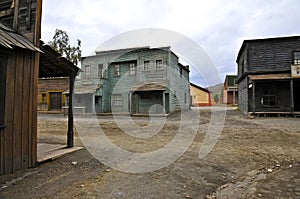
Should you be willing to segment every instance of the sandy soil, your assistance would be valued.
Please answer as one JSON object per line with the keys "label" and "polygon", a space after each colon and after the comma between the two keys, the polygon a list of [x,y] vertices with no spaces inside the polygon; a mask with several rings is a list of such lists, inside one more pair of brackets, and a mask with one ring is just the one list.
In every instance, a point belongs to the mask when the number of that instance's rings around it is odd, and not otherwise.
{"label": "sandy soil", "polygon": [[[218,141],[211,152],[201,160],[199,156],[199,150],[205,139],[211,116],[211,110],[200,109],[200,124],[195,138],[186,152],[173,163],[159,170],[146,173],[134,174],[119,171],[108,167],[98,161],[84,149],[62,157],[53,161],[44,163],[36,167],[0,177],[0,197],[7,198],[300,198],[300,118],[287,117],[249,118],[235,110],[227,110],[225,124]],[[179,126],[180,114],[173,114],[167,118],[160,133],[148,138],[138,138],[129,136],[120,129],[112,116],[98,116],[100,126],[111,141],[126,150],[137,153],[144,153],[156,150],[164,146],[173,139]],[[60,115],[39,115],[39,134],[37,139],[41,142],[66,144],[66,138],[67,120]],[[133,118],[134,123],[146,129],[150,120],[146,117]],[[76,133],[75,145],[81,146],[82,144]],[[187,122],[182,128],[188,132],[191,124]],[[123,123],[126,127],[126,119]]]}

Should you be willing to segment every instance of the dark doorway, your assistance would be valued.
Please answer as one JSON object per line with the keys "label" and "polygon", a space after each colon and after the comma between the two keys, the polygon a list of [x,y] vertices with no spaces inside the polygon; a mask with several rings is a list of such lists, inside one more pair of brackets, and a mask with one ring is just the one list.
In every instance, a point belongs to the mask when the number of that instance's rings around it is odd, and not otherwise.
{"label": "dark doorway", "polygon": [[300,80],[294,80],[293,84],[294,86],[293,90],[294,94],[294,110],[295,112],[299,112],[300,110]]}
{"label": "dark doorway", "polygon": [[95,109],[96,113],[101,113],[102,111],[102,97],[100,96],[95,96]]}
{"label": "dark doorway", "polygon": [[51,92],[50,95],[50,110],[61,110],[62,106],[62,93],[60,92]]}

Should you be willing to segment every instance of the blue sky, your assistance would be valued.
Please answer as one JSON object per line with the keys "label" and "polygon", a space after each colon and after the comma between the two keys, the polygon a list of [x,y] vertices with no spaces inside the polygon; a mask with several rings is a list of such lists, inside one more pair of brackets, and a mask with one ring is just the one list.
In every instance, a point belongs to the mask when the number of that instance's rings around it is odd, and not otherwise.
{"label": "blue sky", "polygon": [[[137,30],[150,28],[168,30],[183,35],[194,42],[203,49],[214,65],[219,75],[218,79],[211,76],[204,77],[207,81],[203,81],[203,77],[192,70],[190,75],[191,81],[204,87],[224,81],[225,74],[236,74],[236,66],[235,59],[244,39],[254,39],[284,36],[299,35],[300,31],[299,18],[300,20],[300,2],[297,0],[283,0],[279,1],[275,0],[243,0],[245,1],[235,0],[228,1],[222,0],[212,0],[208,1],[196,0],[128,0],[124,1],[120,0],[43,0],[42,27],[42,39],[46,42],[51,40],[56,28],[66,30],[73,44],[79,38],[82,42],[82,48],[84,57],[92,54],[95,49],[118,35]],[[188,64],[190,60],[186,60]]]}

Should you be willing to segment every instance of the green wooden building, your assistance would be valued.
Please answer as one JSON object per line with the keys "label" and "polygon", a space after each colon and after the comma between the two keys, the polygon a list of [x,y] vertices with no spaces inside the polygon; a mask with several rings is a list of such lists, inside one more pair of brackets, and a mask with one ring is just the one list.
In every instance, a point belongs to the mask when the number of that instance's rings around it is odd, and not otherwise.
{"label": "green wooden building", "polygon": [[183,110],[189,109],[190,105],[189,70],[189,66],[184,66],[178,62],[178,56],[172,52],[170,47],[154,48],[144,47],[123,49],[96,52],[95,55],[82,58],[82,68],[81,77],[75,81],[75,107],[86,107],[86,112],[93,113],[107,113],[111,112],[116,113],[141,114],[167,114]]}

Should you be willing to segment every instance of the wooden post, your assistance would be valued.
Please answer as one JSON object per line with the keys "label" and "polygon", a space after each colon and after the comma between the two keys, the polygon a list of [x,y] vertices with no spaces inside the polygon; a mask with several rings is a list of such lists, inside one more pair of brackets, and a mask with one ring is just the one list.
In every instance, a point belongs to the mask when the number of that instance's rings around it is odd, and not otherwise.
{"label": "wooden post", "polygon": [[290,82],[290,87],[291,101],[291,111],[293,114],[294,110],[294,94],[293,83],[293,79],[291,79]]}
{"label": "wooden post", "polygon": [[252,111],[254,115],[255,113],[255,83],[253,80],[252,85]]}
{"label": "wooden post", "polygon": [[73,129],[74,123],[73,118],[74,120],[73,113],[73,104],[74,88],[75,76],[73,75],[70,76],[69,93],[69,101],[68,118],[68,125],[67,142],[67,146],[68,148],[72,148],[74,145],[74,133]]}

